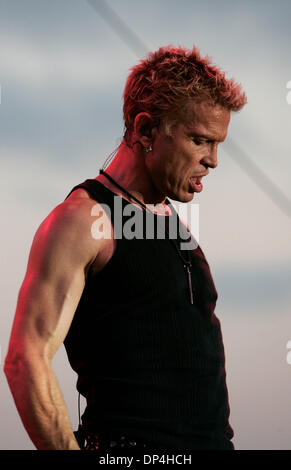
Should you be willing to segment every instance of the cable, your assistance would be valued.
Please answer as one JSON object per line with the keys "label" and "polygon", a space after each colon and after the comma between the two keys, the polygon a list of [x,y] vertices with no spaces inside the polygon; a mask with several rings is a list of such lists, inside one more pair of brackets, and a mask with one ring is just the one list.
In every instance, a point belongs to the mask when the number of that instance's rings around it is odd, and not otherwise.
{"label": "cable", "polygon": [[[236,162],[240,167],[255,183],[273,202],[281,211],[291,219],[291,201],[283,192],[267,175],[262,172],[258,166],[254,164],[252,160],[235,142],[228,139],[226,147],[226,152],[229,148],[229,154]],[[119,37],[138,57],[145,55],[149,50],[143,41],[138,36],[112,8],[107,4],[105,0],[86,0],[93,8],[97,13],[101,15]]]}
{"label": "cable", "polygon": [[255,183],[273,202],[284,214],[291,218],[291,201],[275,183],[263,172],[241,148],[240,146],[231,139],[227,139],[224,149],[234,160],[240,167]]}
{"label": "cable", "polygon": [[78,413],[79,427],[81,426],[81,419],[80,404],[80,392],[78,392]]}
{"label": "cable", "polygon": [[144,43],[137,35],[124,21],[105,1],[101,0],[86,0],[99,15],[110,25],[113,30],[129,47],[135,54],[139,57],[146,55],[149,49]]}
{"label": "cable", "polygon": [[102,170],[105,170],[110,163],[113,159],[117,153],[120,147],[120,145],[118,145],[110,154],[106,159],[104,163],[103,162]]}

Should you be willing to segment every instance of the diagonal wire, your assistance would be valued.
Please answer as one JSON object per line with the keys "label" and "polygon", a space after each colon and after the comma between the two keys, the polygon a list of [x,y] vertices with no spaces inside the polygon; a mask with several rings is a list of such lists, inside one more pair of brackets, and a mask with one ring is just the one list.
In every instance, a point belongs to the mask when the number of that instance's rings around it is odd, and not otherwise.
{"label": "diagonal wire", "polygon": [[127,25],[124,21],[105,1],[101,0],[86,0],[92,7],[105,21],[113,30],[126,44],[138,57],[144,56],[148,53],[149,49],[133,30]]}
{"label": "diagonal wire", "polygon": [[[291,219],[291,201],[275,183],[258,167],[241,147],[232,140],[228,139],[225,149],[241,168],[254,182],[273,202],[281,211]],[[105,0],[86,0],[93,8],[106,22],[126,45],[139,57],[144,56],[149,50],[145,44],[138,36],[114,10],[107,4]]]}
{"label": "diagonal wire", "polygon": [[291,201],[277,185],[261,170],[238,144],[231,139],[227,139],[224,149],[231,157],[240,167],[255,183],[275,204],[283,212],[291,219]]}

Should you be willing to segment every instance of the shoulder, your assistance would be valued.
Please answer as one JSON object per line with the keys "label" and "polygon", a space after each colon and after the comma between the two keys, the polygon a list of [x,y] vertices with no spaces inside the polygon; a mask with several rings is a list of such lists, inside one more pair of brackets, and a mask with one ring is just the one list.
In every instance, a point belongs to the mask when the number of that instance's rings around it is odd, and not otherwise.
{"label": "shoulder", "polygon": [[55,252],[60,253],[61,249],[63,254],[67,253],[83,255],[93,257],[102,245],[102,240],[97,240],[92,235],[92,227],[96,219],[96,206],[98,206],[98,202],[89,197],[82,194],[79,193],[67,199],[56,206],[40,224],[34,236],[33,245],[38,247],[38,251],[43,251],[49,253]]}
{"label": "shoulder", "polygon": [[72,235],[78,234],[90,226],[90,221],[92,224],[92,209],[98,203],[91,199],[82,197],[66,199],[66,200],[56,206],[41,223],[39,230],[43,230],[48,231],[52,230],[57,235],[61,231],[69,233],[73,229]]}
{"label": "shoulder", "polygon": [[98,259],[111,243],[113,238],[113,232],[111,221],[101,216],[105,212],[96,200],[89,197],[87,191],[75,190],[76,194],[69,197],[54,208],[41,223],[35,233],[31,249],[29,260],[29,266],[35,268],[39,265],[43,271],[47,271],[50,266],[50,272],[57,270],[60,265],[66,266],[66,269],[71,270],[76,266],[84,266],[86,270],[95,262],[98,254]]}

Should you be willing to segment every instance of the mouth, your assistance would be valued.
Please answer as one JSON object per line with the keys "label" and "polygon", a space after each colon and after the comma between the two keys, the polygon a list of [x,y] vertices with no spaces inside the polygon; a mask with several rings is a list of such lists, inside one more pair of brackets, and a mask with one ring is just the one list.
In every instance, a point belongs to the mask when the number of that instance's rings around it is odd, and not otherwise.
{"label": "mouth", "polygon": [[203,189],[203,185],[201,181],[202,177],[207,175],[201,175],[199,176],[193,176],[189,178],[189,180],[191,191],[189,192],[195,192],[200,193]]}

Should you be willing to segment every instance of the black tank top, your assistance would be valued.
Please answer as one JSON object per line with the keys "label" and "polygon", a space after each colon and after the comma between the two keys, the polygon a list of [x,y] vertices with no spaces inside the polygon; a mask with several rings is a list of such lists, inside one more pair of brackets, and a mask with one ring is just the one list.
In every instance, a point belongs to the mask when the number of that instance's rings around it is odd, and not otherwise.
{"label": "black tank top", "polygon": [[[153,238],[137,237],[130,239],[122,234],[117,240],[116,249],[111,259],[99,273],[89,273],[69,331],[64,342],[70,364],[78,375],[77,389],[86,398],[87,406],[82,417],[82,423],[86,432],[120,433],[173,449],[233,449],[232,439],[233,433],[228,421],[229,415],[228,394],[226,384],[224,348],[219,320],[214,313],[217,295],[208,264],[200,247],[188,251],[193,266],[192,277],[194,304],[190,303],[187,273],[172,240],[157,237],[158,228]],[[122,223],[129,223],[133,216],[129,209],[137,207],[115,194],[95,179],[88,179],[72,189],[83,188],[97,201],[106,204],[112,210],[108,212],[114,225],[114,199],[121,203],[123,216]],[[164,220],[175,217],[181,234],[186,228],[179,219],[173,205],[167,200],[173,215],[167,216],[152,215],[157,226]],[[139,209],[134,212],[139,214],[145,224],[147,213]],[[181,254],[187,260],[185,249]]]}

